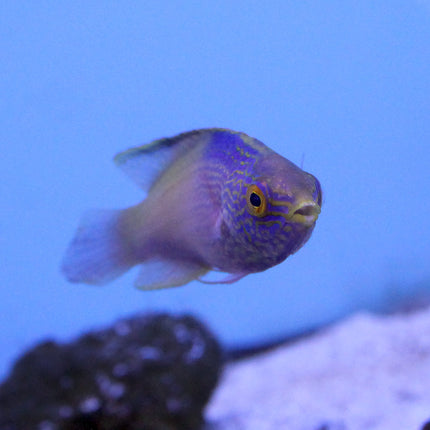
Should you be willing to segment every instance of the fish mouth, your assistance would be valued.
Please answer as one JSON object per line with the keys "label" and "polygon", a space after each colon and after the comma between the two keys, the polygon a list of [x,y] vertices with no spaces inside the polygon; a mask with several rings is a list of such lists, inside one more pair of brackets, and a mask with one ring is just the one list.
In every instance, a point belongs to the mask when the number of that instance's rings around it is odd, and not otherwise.
{"label": "fish mouth", "polygon": [[304,201],[300,203],[296,206],[292,208],[289,217],[291,221],[302,224],[308,227],[312,226],[316,221],[321,211],[321,208],[316,202],[308,200],[310,201]]}

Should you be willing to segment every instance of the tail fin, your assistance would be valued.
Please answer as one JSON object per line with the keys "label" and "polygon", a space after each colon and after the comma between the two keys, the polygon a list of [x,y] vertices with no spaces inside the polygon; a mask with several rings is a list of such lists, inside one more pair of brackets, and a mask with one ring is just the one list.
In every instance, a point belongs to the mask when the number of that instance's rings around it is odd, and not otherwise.
{"label": "tail fin", "polygon": [[104,284],[119,276],[133,266],[134,262],[126,246],[119,230],[119,218],[122,210],[95,210],[85,214],[80,224],[76,234],[65,254],[62,264],[62,271],[66,277],[71,282],[85,283],[92,284]]}

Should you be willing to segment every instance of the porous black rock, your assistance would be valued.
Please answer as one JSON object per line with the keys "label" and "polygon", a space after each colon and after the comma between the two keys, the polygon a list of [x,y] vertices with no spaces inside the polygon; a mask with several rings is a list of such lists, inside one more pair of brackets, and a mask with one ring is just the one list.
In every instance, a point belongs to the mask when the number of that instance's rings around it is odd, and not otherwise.
{"label": "porous black rock", "polygon": [[0,430],[24,430],[28,429],[49,430],[164,430],[197,429],[201,427],[203,409],[217,383],[222,366],[222,351],[214,336],[192,316],[175,317],[164,314],[155,314],[119,320],[111,328],[87,333],[71,343],[60,344],[50,340],[42,343],[26,353],[16,362],[9,376],[0,387]]}

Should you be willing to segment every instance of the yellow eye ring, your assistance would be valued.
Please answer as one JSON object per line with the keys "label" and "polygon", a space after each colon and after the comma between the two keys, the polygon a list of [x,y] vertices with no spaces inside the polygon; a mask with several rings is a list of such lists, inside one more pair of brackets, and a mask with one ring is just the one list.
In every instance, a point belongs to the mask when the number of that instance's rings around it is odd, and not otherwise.
{"label": "yellow eye ring", "polygon": [[255,184],[252,184],[248,187],[246,196],[247,206],[248,212],[252,215],[259,217],[265,216],[267,208],[267,201],[266,197],[261,189]]}

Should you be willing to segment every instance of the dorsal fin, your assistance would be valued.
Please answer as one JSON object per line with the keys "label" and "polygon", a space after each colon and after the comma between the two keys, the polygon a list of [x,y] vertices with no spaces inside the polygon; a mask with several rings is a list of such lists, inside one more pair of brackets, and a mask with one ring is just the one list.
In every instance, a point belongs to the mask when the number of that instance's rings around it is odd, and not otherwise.
{"label": "dorsal fin", "polygon": [[136,183],[144,190],[148,191],[159,176],[177,157],[196,145],[207,143],[212,134],[217,131],[230,131],[230,130],[215,128],[209,128],[190,131],[168,138],[164,138],[156,140],[138,147],[132,148],[118,154],[114,158],[114,162]]}

